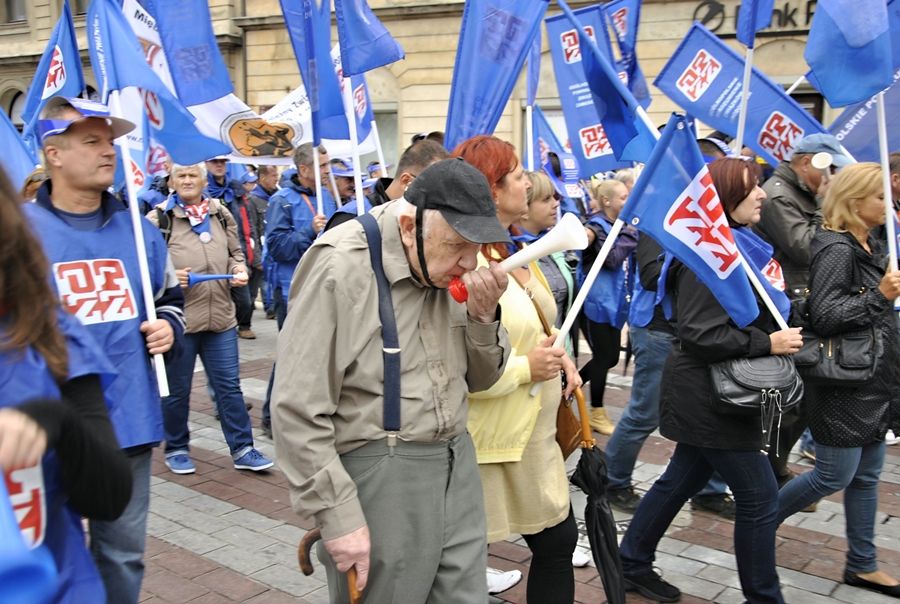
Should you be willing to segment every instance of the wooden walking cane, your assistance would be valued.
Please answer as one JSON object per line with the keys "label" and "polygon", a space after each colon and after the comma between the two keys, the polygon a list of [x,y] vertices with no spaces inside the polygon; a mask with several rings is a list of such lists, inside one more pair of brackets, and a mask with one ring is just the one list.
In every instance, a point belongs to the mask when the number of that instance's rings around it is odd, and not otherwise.
{"label": "wooden walking cane", "polygon": [[[298,563],[301,570],[306,576],[312,575],[314,571],[310,556],[312,546],[321,538],[321,534],[320,529],[316,528],[307,532],[301,540],[298,546]],[[351,567],[346,573],[349,593],[350,604],[362,604],[362,597],[357,585],[357,573],[355,567]]]}
{"label": "wooden walking cane", "polygon": [[581,447],[584,449],[591,449],[597,441],[593,438],[585,398],[581,386],[574,389],[574,395],[577,402],[582,431],[582,436]]}

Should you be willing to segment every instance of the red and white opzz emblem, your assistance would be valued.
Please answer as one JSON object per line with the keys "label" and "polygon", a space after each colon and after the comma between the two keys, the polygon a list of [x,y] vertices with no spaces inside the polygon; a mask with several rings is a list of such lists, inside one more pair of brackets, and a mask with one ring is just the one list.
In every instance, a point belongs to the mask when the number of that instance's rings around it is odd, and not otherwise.
{"label": "red and white opzz emblem", "polygon": [[579,138],[583,154],[586,159],[590,159],[614,153],[613,152],[602,124],[597,124],[579,130]]}
{"label": "red and white opzz emblem", "polygon": [[35,548],[43,543],[46,531],[46,492],[43,477],[41,462],[34,466],[13,471],[4,476],[10,502],[22,535],[29,547]]}
{"label": "red and white opzz emblem", "polygon": [[367,104],[365,86],[362,84],[353,89],[353,94],[354,106],[357,117],[357,119],[363,119],[367,109]]}
{"label": "red and white opzz emblem", "polygon": [[664,223],[665,230],[691,248],[714,272],[718,278],[724,280],[739,266],[739,252],[735,243],[724,212],[707,167],[704,166],[667,212]]}
{"label": "red and white opzz emblem", "polygon": [[680,76],[676,83],[677,88],[691,101],[695,102],[705,93],[722,69],[722,64],[714,57],[704,49],[700,49],[696,54],[689,65]]}
{"label": "red and white opzz emblem", "polygon": [[804,130],[784,114],[778,111],[773,111],[760,133],[758,140],[761,147],[770,153],[780,161],[790,157],[796,144],[803,136]]}
{"label": "red and white opzz emblem", "polygon": [[762,273],[771,285],[776,289],[780,291],[785,291],[786,287],[781,264],[773,258],[769,262],[763,269]]}
{"label": "red and white opzz emblem", "polygon": [[[581,61],[581,54],[578,33],[576,29],[571,29],[560,34],[560,39],[564,55],[565,63],[570,64]],[[586,34],[593,40],[595,39],[593,26],[587,25],[584,28]]]}
{"label": "red and white opzz emblem", "polygon": [[97,259],[55,263],[53,267],[53,273],[63,307],[78,318],[83,324],[88,325],[104,322],[123,321],[137,318],[138,314],[135,297],[123,264],[120,259]]}
{"label": "red and white opzz emblem", "polygon": [[619,39],[624,39],[628,30],[628,24],[627,20],[629,11],[627,7],[623,7],[612,13],[612,22]]}
{"label": "red and white opzz emblem", "polygon": [[67,75],[64,62],[65,58],[59,46],[55,44],[42,95],[42,100],[48,98],[60,90],[65,84],[67,79]]}

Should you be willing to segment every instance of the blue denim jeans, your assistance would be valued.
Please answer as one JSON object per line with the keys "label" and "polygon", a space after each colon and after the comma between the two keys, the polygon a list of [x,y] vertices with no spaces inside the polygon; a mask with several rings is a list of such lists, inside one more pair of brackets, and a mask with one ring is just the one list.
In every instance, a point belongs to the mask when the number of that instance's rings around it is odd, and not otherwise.
{"label": "blue denim jeans", "polygon": [[122,515],[116,521],[89,521],[91,552],[104,584],[109,604],[136,604],[139,598],[144,571],[144,556],[146,536],[146,525],[150,496],[149,486],[151,471],[151,450],[130,457],[133,479],[133,488],[131,500]]}
{"label": "blue denim jeans", "polygon": [[168,376],[170,388],[170,396],[164,398],[162,404],[167,453],[188,450],[190,437],[188,425],[190,392],[196,358],[199,354],[206,372],[207,378],[215,393],[222,431],[233,457],[238,458],[253,446],[250,418],[245,406],[239,379],[238,346],[236,332],[234,328],[219,333],[205,332],[185,334],[182,354],[175,362],[168,365]]}
{"label": "blue denim jeans", "polygon": [[778,497],[778,523],[816,501],[843,489],[848,548],[846,570],[855,573],[867,573],[877,570],[877,555],[874,537],[877,508],[878,484],[885,455],[885,443],[881,441],[861,447],[847,448],[833,447],[816,443],[816,460],[814,469],[793,479],[782,488]]}
{"label": "blue denim jeans", "polygon": [[735,553],[743,594],[748,601],[755,603],[783,603],[775,563],[775,532],[777,527],[778,487],[766,455],[756,451],[736,451],[702,448],[678,443],[667,469],[641,501],[619,548],[625,575],[635,575],[651,570],[658,542],[686,501],[700,490],[715,470],[722,476],[734,495],[736,510],[734,534]]}
{"label": "blue denim jeans", "polygon": [[[632,485],[632,474],[640,451],[647,438],[659,425],[659,408],[661,379],[666,360],[676,339],[674,335],[644,327],[632,327],[630,331],[631,344],[634,355],[634,370],[631,397],[606,447],[608,467],[609,489],[626,488]],[[725,492],[726,485],[715,475],[699,494],[720,494]]]}

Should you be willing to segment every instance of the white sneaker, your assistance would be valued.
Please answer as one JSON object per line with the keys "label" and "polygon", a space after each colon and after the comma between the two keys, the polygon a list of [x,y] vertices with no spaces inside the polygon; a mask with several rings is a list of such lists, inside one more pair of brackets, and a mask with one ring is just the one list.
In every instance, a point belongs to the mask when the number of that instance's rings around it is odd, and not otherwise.
{"label": "white sneaker", "polygon": [[497,594],[507,590],[516,585],[522,578],[522,574],[520,570],[503,571],[488,567],[486,576],[487,580],[488,594]]}
{"label": "white sneaker", "polygon": [[588,566],[591,561],[591,555],[580,548],[576,547],[573,553],[572,558],[572,563],[573,567],[579,568]]}
{"label": "white sneaker", "polygon": [[895,445],[900,443],[900,437],[896,436],[893,430],[889,429],[886,434],[885,439],[885,444],[890,446],[891,445]]}

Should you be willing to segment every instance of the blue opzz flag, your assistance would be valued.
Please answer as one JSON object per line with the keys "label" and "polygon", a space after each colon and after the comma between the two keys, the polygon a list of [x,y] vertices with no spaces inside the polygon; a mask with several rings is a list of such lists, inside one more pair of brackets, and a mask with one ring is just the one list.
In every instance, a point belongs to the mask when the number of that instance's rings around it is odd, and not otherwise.
{"label": "blue opzz flag", "polygon": [[445,146],[451,150],[461,142],[475,135],[493,133],[509,98],[535,36],[539,34],[540,23],[550,0],[467,0],[465,4],[450,94],[448,116],[445,128]]}
{"label": "blue opzz flag", "polygon": [[22,120],[25,125],[23,134],[27,138],[33,138],[33,132],[36,120],[47,99],[54,95],[73,97],[80,96],[85,86],[72,16],[68,0],[64,0],[62,13],[51,34],[28,91],[22,113]]}
{"label": "blue opzz flag", "polygon": [[772,18],[774,6],[774,0],[742,0],[741,4],[739,8],[736,32],[736,37],[742,44],[748,48],[754,47],[756,33],[760,30],[766,28],[769,24]]}
{"label": "blue opzz flag", "polygon": [[570,22],[576,29],[580,45],[585,49],[582,53],[582,66],[595,108],[617,159],[624,161],[646,161],[655,143],[655,137],[638,115],[639,105],[634,97],[622,82],[618,73],[613,69],[609,54],[602,50],[589,36],[565,2],[558,0],[559,5]]}
{"label": "blue opzz flag", "polygon": [[283,15],[304,85],[309,99],[312,115],[313,144],[318,145],[322,138],[350,139],[349,130],[337,76],[331,67],[330,16],[330,0],[280,0]]}
{"label": "blue opzz flag", "polygon": [[535,105],[533,109],[534,130],[533,131],[534,140],[533,145],[533,165],[537,167],[543,166],[547,162],[549,152],[555,153],[559,156],[566,151],[551,127],[545,116],[539,106]]}
{"label": "blue opzz flag", "polygon": [[349,75],[363,74],[367,71],[398,61],[405,56],[403,49],[374,14],[365,0],[334,0],[339,42],[341,50],[344,72]]}
{"label": "blue opzz flag", "polygon": [[823,95],[831,106],[840,107],[862,101],[887,88],[893,80],[892,45],[887,6],[885,0],[819,0],[810,30],[804,56],[811,69],[807,78]]}
{"label": "blue opzz flag", "polygon": [[650,92],[644,75],[639,65],[636,54],[637,40],[641,6],[641,0],[615,0],[603,5],[603,11],[611,24],[620,50],[622,64],[628,77],[627,82],[628,88],[641,105],[646,108],[651,102]]}
{"label": "blue opzz flag", "polygon": [[26,178],[34,169],[39,164],[36,158],[26,146],[19,133],[7,116],[5,111],[1,111],[2,119],[0,119],[0,144],[4,150],[0,157],[0,162],[13,187],[17,190],[23,185]]}
{"label": "blue opzz flag", "polygon": [[[701,24],[695,23],[655,80],[654,84],[679,106],[706,124],[732,136],[736,135],[741,93],[744,59]],[[785,93],[782,87],[774,83],[755,68],[752,72],[751,87],[747,116],[745,143],[773,166],[790,156],[800,139],[810,134],[825,132],[825,128]]]}
{"label": "blue opzz flag", "polygon": [[[880,158],[876,110],[877,96],[873,96],[865,101],[848,107],[834,120],[829,129],[857,161],[879,162]],[[894,72],[894,84],[884,94],[886,116],[900,116],[900,66]],[[900,150],[900,119],[887,119],[888,150]]]}
{"label": "blue opzz flag", "polygon": [[222,154],[229,153],[230,149],[223,142],[203,136],[195,126],[193,117],[165,86],[146,62],[141,46],[127,22],[116,0],[93,0],[88,11],[87,24],[90,57],[103,102],[107,101],[110,92],[130,87],[140,88],[153,137],[167,149],[175,162],[188,165]]}
{"label": "blue opzz flag", "polygon": [[738,327],[745,327],[759,315],[759,309],[748,278],[741,266],[739,251],[708,169],[702,158],[693,134],[687,126],[683,116],[673,114],[618,218],[651,235],[660,246],[687,266],[709,288]]}
{"label": "blue opzz flag", "polygon": [[[561,14],[546,19],[545,22],[558,91],[572,152],[578,160],[582,177],[587,178],[596,173],[619,169],[629,164],[617,160],[593,100],[582,65],[582,49],[578,33],[566,16]],[[575,11],[577,17],[589,35],[593,35],[598,42],[598,47],[612,58],[612,52],[600,5],[596,5]]]}
{"label": "blue opzz flag", "polygon": [[[343,58],[340,46],[336,44],[332,49],[330,54],[334,71],[339,75],[339,82],[342,90],[344,85],[350,85],[352,106],[344,108],[348,121],[353,115],[356,122],[357,136],[357,143],[362,144],[371,133],[374,117],[366,79],[364,74],[350,76],[344,72],[342,65]],[[349,133],[347,138],[349,142]]]}

